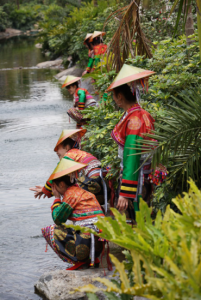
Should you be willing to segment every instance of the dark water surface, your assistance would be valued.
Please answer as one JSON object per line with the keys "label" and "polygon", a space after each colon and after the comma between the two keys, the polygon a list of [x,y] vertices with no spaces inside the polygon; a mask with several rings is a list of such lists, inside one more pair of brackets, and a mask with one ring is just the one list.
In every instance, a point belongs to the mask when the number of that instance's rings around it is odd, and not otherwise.
{"label": "dark water surface", "polygon": [[39,49],[35,48],[33,39],[21,38],[17,37],[4,41],[0,41],[0,208],[0,296],[1,300],[41,299],[34,292],[34,284],[43,272],[67,267],[50,249],[45,253],[46,244],[41,232],[42,227],[52,224],[50,209],[52,199],[36,200],[33,196],[33,192],[29,191],[29,187],[39,184],[43,185],[58,161],[53,149],[62,130],[75,127],[72,123],[70,125],[66,112],[72,103],[61,91],[61,86],[53,77],[59,71],[43,69],[23,69],[5,70],[5,68],[22,67],[31,67],[45,60],[42,56]]}

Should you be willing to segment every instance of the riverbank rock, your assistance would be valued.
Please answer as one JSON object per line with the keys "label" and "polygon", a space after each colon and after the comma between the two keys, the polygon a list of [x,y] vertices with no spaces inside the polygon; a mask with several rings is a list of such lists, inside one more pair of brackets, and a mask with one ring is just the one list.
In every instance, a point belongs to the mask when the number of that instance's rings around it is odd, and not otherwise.
{"label": "riverbank rock", "polygon": [[41,43],[37,43],[36,45],[35,43],[35,47],[39,49],[43,48],[42,47],[42,44]]}
{"label": "riverbank rock", "polygon": [[[49,272],[41,276],[35,286],[36,293],[50,300],[83,300],[87,299],[84,293],[80,293],[78,292],[74,294],[70,294],[74,288],[88,284],[93,283],[93,279],[97,277],[104,277],[104,269],[85,269],[87,270],[75,271],[71,271],[61,270]],[[112,271],[108,272],[112,274]],[[109,276],[109,274],[106,275]]]}
{"label": "riverbank rock", "polygon": [[81,77],[84,70],[85,69],[82,69],[76,66],[75,65],[74,67],[67,69],[61,72],[56,75],[55,74],[55,78],[59,80],[60,81],[65,81],[65,80],[68,75],[72,75],[77,77]]}
{"label": "riverbank rock", "polygon": [[11,28],[8,28],[4,31],[6,32],[0,32],[0,39],[9,38],[14,36],[18,36],[24,34],[21,30],[19,30]]}
{"label": "riverbank rock", "polygon": [[[114,272],[114,266],[112,271],[108,271],[106,259],[106,255],[104,255],[102,261],[101,267],[97,269],[92,268],[84,270],[76,271],[72,271],[60,270],[48,272],[42,275],[39,279],[35,285],[35,289],[36,293],[50,300],[87,300],[87,296],[83,293],[69,294],[73,289],[77,287],[92,283],[96,285],[100,287],[100,283],[96,282],[95,284],[92,280],[97,277],[102,277],[110,279]],[[121,261],[126,258],[122,252],[122,248],[110,242],[110,252]],[[101,295],[100,299],[104,299]]]}
{"label": "riverbank rock", "polygon": [[58,67],[62,64],[63,60],[62,59],[58,59],[53,61],[48,61],[37,64],[37,67],[40,68],[47,68],[54,67]]}
{"label": "riverbank rock", "polygon": [[[106,279],[111,280],[111,278],[118,280],[118,278],[114,278],[114,271],[106,271],[106,275],[103,269],[86,269],[88,270],[76,271],[72,271],[60,270],[48,272],[44,274],[40,277],[38,281],[35,285],[35,292],[46,299],[51,300],[88,300],[87,294],[79,292],[72,294],[71,293],[75,288],[89,284],[92,284],[100,288],[105,287],[98,282],[92,279],[99,277]],[[102,292],[98,292],[97,295],[100,300],[105,300],[107,299]],[[135,296],[132,300],[150,300],[143,297]]]}

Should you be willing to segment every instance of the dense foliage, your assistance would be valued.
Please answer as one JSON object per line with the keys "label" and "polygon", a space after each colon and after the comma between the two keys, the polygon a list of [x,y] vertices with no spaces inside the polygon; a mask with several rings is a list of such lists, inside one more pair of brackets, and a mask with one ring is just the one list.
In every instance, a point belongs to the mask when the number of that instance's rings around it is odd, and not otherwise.
{"label": "dense foliage", "polygon": [[6,12],[5,12],[1,6],[0,7],[0,33],[1,31],[5,31],[5,30],[10,24],[8,20],[8,16]]}
{"label": "dense foliage", "polygon": [[[28,0],[20,1],[4,1],[0,0],[0,30],[3,31],[8,27],[13,27],[11,28],[19,29],[23,31],[33,29],[35,24],[43,20],[43,22],[52,22],[54,27],[55,20],[60,20],[61,25],[64,19],[60,17],[69,17],[68,12],[74,7],[79,7],[79,0],[42,0],[26,1]],[[82,0],[83,3],[87,2],[87,0]]]}
{"label": "dense foliage", "polygon": [[155,71],[156,75],[151,77],[149,81],[149,93],[144,95],[144,99],[153,103],[161,104],[165,105],[170,104],[174,104],[172,100],[171,96],[176,96],[181,91],[187,89],[191,87],[197,87],[201,82],[200,58],[199,55],[199,46],[197,32],[193,37],[196,41],[191,45],[187,47],[186,40],[186,36],[184,35],[180,36],[176,39],[170,39],[155,43],[157,47],[154,51],[152,59],[143,59],[143,57],[137,57],[134,59],[128,59],[127,63],[146,69]]}
{"label": "dense foliage", "polygon": [[24,30],[23,31],[32,29],[37,22],[42,19],[43,15],[42,16],[42,11],[45,11],[47,8],[47,6],[39,4],[35,2],[31,2],[23,5],[20,5],[19,10],[18,7],[14,4],[16,3],[6,3],[2,6],[0,6],[1,10],[6,14],[7,20],[6,27],[9,27],[17,29]]}
{"label": "dense foliage", "polygon": [[151,217],[151,210],[144,201],[140,202],[140,212],[137,212],[137,226],[132,227],[126,223],[126,217],[114,209],[112,209],[116,220],[110,218],[98,219],[97,227],[102,230],[100,237],[108,240],[126,249],[125,253],[126,261],[121,263],[111,254],[111,258],[119,275],[119,280],[109,280],[105,278],[95,278],[94,280],[103,284],[106,288],[98,288],[90,284],[76,289],[78,291],[90,293],[89,298],[96,300],[100,298],[92,294],[99,291],[103,291],[107,299],[119,299],[119,294],[122,299],[130,300],[135,295],[142,296],[150,299],[157,300],[161,299],[166,300],[174,300],[200,299],[201,295],[201,223],[200,219],[201,209],[200,201],[201,193],[191,179],[189,192],[185,193],[184,197],[179,196],[172,200],[180,212],[176,213],[167,206],[163,219],[160,211],[158,211],[154,224]]}

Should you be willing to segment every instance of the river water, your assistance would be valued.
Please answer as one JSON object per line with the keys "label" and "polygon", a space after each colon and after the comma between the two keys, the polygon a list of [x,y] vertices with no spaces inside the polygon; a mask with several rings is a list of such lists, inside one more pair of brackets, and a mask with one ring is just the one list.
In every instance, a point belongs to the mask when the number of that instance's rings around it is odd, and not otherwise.
{"label": "river water", "polygon": [[[34,198],[33,192],[29,191],[29,187],[44,183],[58,162],[58,158],[53,150],[62,129],[74,128],[74,124],[69,122],[66,111],[73,104],[66,93],[61,90],[61,84],[54,79],[57,70],[30,68],[45,60],[39,49],[35,48],[33,38],[16,37],[8,40],[0,41],[0,207],[0,229],[1,233],[0,254],[0,300],[8,300],[41,299],[34,292],[34,284],[44,272],[57,269],[63,269],[67,267],[50,248],[45,252],[46,244],[41,232],[42,227],[52,224],[50,208],[53,199],[44,199],[38,200]],[[27,67],[27,69],[9,69],[18,67]]]}

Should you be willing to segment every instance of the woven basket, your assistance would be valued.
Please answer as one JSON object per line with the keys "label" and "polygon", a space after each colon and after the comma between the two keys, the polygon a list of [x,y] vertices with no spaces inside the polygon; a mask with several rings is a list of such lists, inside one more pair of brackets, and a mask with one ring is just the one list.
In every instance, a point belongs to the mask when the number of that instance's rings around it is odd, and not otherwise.
{"label": "woven basket", "polygon": [[69,116],[71,118],[75,121],[79,123],[83,118],[83,116],[77,109],[73,107],[74,108],[70,108],[67,112],[67,113]]}

